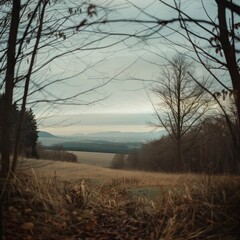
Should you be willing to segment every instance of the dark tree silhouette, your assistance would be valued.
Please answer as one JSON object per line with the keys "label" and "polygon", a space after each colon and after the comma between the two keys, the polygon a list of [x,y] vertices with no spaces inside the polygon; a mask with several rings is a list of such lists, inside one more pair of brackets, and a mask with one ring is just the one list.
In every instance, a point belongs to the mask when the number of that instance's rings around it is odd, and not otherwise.
{"label": "dark tree silhouette", "polygon": [[[35,117],[31,108],[30,110],[26,110],[23,123],[23,126],[21,130],[21,135],[19,148],[22,155],[28,157],[37,157],[37,154],[36,149],[38,136],[37,125]],[[16,129],[19,118],[20,112],[17,108],[16,105],[12,105],[11,127],[11,132],[10,137],[11,135],[10,146],[10,153],[12,154],[13,152],[15,139],[16,137]],[[0,112],[3,112],[3,102],[4,96],[0,94]],[[0,149],[2,152],[2,145],[3,147],[2,140],[2,128],[0,128]],[[2,126],[2,115],[0,115],[0,126]]]}
{"label": "dark tree silhouette", "polygon": [[[174,149],[176,153],[175,162],[173,165],[173,171],[180,171],[186,169],[183,164],[186,164],[184,160],[184,152],[189,146],[183,143],[185,135],[195,127],[209,110],[210,98],[206,96],[204,89],[190,79],[189,72],[193,73],[193,66],[183,55],[176,55],[172,60],[168,60],[168,65],[162,69],[161,74],[159,77],[159,82],[153,89],[153,91],[158,100],[157,104],[153,104],[157,118],[159,122],[158,127],[163,127],[167,132],[171,138],[175,147]],[[206,82],[201,83],[206,87]]]}
{"label": "dark tree silhouette", "polygon": [[38,137],[37,125],[35,117],[33,113],[32,109],[28,110],[26,110],[24,118],[23,125],[21,133],[20,149],[20,153],[27,157],[38,157],[36,149]]}

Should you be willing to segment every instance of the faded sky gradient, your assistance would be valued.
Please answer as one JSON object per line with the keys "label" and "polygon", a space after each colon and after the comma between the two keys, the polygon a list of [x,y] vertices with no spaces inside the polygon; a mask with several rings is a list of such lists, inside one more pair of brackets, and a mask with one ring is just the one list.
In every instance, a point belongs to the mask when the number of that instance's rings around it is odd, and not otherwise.
{"label": "faded sky gradient", "polygon": [[[160,37],[147,42],[132,38],[113,47],[100,50],[84,51],[67,57],[51,64],[46,71],[46,77],[56,79],[59,75],[64,76],[70,73],[73,74],[82,70],[87,69],[84,73],[69,80],[64,83],[55,85],[48,88],[49,92],[58,94],[63,97],[76,92],[80,90],[84,91],[92,87],[105,82],[111,80],[108,84],[103,87],[82,96],[83,105],[73,106],[54,106],[46,104],[38,104],[33,106],[39,125],[39,130],[48,131],[57,135],[66,135],[107,131],[121,131],[125,132],[148,131],[154,129],[147,124],[154,121],[152,104],[149,100],[149,94],[152,100],[151,91],[152,85],[151,80],[157,80],[160,75],[160,68],[164,64],[164,60],[161,56],[170,57],[175,55],[177,50],[181,50],[180,46],[175,46],[165,41]],[[112,4],[123,4],[121,9],[112,16],[114,18],[139,18],[144,17],[134,5],[140,8],[145,8],[148,13],[155,15],[161,13],[163,18],[169,18],[174,17],[172,11],[164,9],[157,1],[148,1],[138,0],[130,1],[132,4],[125,0],[112,1]],[[133,32],[141,29],[141,26],[131,25],[125,23],[112,26],[108,26],[108,30],[121,32],[122,31]],[[200,1],[195,0],[186,6],[186,10],[199,17],[203,14]],[[179,35],[173,34],[168,37],[181,43],[185,40]],[[196,66],[196,73],[200,76],[202,70],[199,66]],[[113,39],[109,38],[99,44],[110,43]],[[98,99],[105,99],[90,105],[86,103],[95,101]],[[138,81],[137,79],[147,80],[145,81]],[[95,2],[99,4],[100,0]]]}

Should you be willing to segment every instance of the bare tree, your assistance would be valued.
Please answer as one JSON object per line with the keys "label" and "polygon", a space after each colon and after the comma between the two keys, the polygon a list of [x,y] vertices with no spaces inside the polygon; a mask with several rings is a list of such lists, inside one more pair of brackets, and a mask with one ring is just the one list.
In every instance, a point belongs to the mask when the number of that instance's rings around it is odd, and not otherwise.
{"label": "bare tree", "polygon": [[[177,55],[172,60],[168,60],[168,65],[162,69],[159,79],[159,84],[152,89],[157,98],[157,104],[153,104],[156,115],[159,121],[158,127],[162,127],[167,131],[176,147],[176,158],[173,170],[177,171],[185,169],[184,155],[183,153],[189,146],[183,147],[183,140],[185,135],[196,126],[203,117],[205,113],[209,110],[210,99],[206,97],[206,93],[203,88],[196,83],[192,81],[188,73],[193,71],[193,65],[187,61],[185,57],[181,55]],[[204,81],[203,85],[207,85]]]}
{"label": "bare tree", "polygon": [[[3,144],[1,154],[2,173],[5,177],[10,171],[14,172],[17,164],[20,135],[26,108],[27,102],[36,103],[42,102],[54,104],[64,104],[68,105],[87,104],[101,99],[96,99],[91,101],[85,102],[81,100],[81,96],[97,89],[107,84],[110,80],[103,81],[87,89],[83,89],[79,88],[76,92],[67,96],[61,96],[55,93],[49,91],[46,89],[54,84],[66,82],[73,77],[79,76],[81,73],[94,66],[87,64],[77,72],[66,74],[63,76],[54,77],[50,74],[46,76],[51,64],[67,56],[73,55],[83,51],[99,49],[117,44],[117,41],[112,43],[107,43],[103,42],[106,36],[97,35],[94,26],[100,31],[100,25],[103,24],[103,19],[107,19],[107,13],[103,6],[99,6],[79,0],[73,2],[50,0],[41,0],[37,1],[29,0],[16,0],[12,1],[5,1],[0,3],[0,24],[1,28],[0,33],[0,87],[3,91],[4,97],[4,112],[1,125]],[[12,107],[14,103],[20,105],[21,112],[16,132],[16,137],[13,146],[13,160],[10,167],[11,133],[11,121]],[[35,97],[39,92],[42,92],[43,98]]]}
{"label": "bare tree", "polygon": [[[210,1],[206,0],[196,1],[191,1],[171,0],[167,1],[163,0],[153,1],[149,4],[145,4],[145,7],[141,7],[133,1],[127,1],[130,7],[134,8],[139,12],[135,16],[124,19],[120,19],[110,20],[111,23],[117,23],[121,22],[137,25],[141,27],[141,31],[115,33],[115,35],[126,35],[143,40],[150,45],[152,40],[155,44],[157,39],[162,42],[165,42],[165,46],[169,46],[174,49],[180,52],[184,51],[188,56],[201,65],[218,84],[220,93],[222,89],[234,98],[234,103],[236,106],[238,125],[238,129],[233,137],[234,144],[236,149],[236,165],[240,160],[240,81],[239,61],[240,37],[239,31],[240,25],[240,4],[233,0],[214,0]],[[150,8],[154,4],[154,11]],[[215,92],[208,92],[213,95]]]}
{"label": "bare tree", "polygon": [[[201,1],[202,6],[202,10],[205,15],[200,19],[195,17],[185,10],[180,1],[174,0],[172,4],[160,0],[160,2],[176,13],[176,18],[169,19],[165,19],[164,25],[168,27],[174,23],[179,23],[180,30],[178,29],[179,33],[190,43],[191,49],[195,55],[195,60],[201,64],[204,69],[208,71],[212,78],[216,80],[220,86],[226,90],[229,95],[233,96],[237,114],[238,130],[234,132],[233,139],[237,154],[235,155],[235,159],[240,160],[240,150],[239,146],[240,140],[240,95],[239,97],[240,89],[240,77],[238,56],[239,52],[239,26],[240,6],[232,1],[222,0],[216,0],[211,2],[210,4],[205,1]],[[229,122],[228,116],[224,113],[227,121]],[[225,91],[223,91],[223,97],[225,97]],[[214,8],[210,5],[215,3]]]}

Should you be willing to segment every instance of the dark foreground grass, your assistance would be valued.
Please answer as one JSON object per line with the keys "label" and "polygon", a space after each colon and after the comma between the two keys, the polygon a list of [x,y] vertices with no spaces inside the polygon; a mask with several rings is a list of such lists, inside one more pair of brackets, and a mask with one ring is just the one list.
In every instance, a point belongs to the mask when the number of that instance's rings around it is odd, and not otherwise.
{"label": "dark foreground grass", "polygon": [[240,235],[240,181],[236,178],[226,178],[222,181],[214,182],[209,179],[193,187],[183,184],[179,187],[161,189],[156,186],[140,186],[136,180],[115,180],[111,183],[101,185],[95,184],[89,180],[87,181],[82,180],[77,183],[65,182],[59,182],[52,178],[41,179],[24,175],[20,175],[10,182],[5,197],[3,219],[4,239],[12,240],[19,239],[35,240],[40,239],[72,240],[89,239],[158,239],[167,240],[172,239],[176,240],[187,239],[211,239],[238,240]]}

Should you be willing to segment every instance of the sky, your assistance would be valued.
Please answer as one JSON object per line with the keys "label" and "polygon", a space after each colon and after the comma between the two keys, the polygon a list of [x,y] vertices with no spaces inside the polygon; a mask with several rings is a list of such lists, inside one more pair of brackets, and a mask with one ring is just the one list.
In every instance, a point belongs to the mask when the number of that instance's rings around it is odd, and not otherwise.
{"label": "sky", "polygon": [[[160,37],[148,41],[131,38],[119,44],[111,47],[97,50],[80,51],[55,61],[47,66],[41,76],[41,80],[49,81],[53,81],[57,78],[76,74],[80,72],[83,73],[63,82],[51,85],[47,89],[48,93],[57,95],[63,97],[76,94],[79,92],[86,92],[78,97],[81,101],[79,105],[56,105],[44,103],[32,105],[37,119],[39,131],[47,131],[57,135],[68,135],[84,133],[103,132],[107,131],[140,132],[157,130],[148,123],[156,122],[153,109],[152,101],[158,101],[154,97],[151,90],[153,86],[153,82],[159,79],[161,72],[161,67],[164,63],[164,57],[172,58],[180,48],[165,41]],[[156,1],[147,1],[139,0],[129,1],[119,0],[110,2],[109,9],[112,5],[118,5],[118,11],[110,14],[109,18],[142,18],[149,19],[149,17],[141,13],[141,8],[146,10],[150,15],[157,15],[160,13],[163,18],[173,17],[173,11],[166,9]],[[136,32],[146,26],[123,24],[109,25],[105,27],[110,31],[115,32]],[[193,0],[187,7],[196,17],[202,14],[200,11],[201,7],[199,1]],[[173,40],[181,43],[185,40],[179,35],[169,35],[168,29],[163,33]],[[113,36],[103,40],[99,44],[105,45],[120,39],[120,37]],[[40,92],[35,94],[36,98],[44,98],[44,93]],[[87,90],[100,85],[105,85],[92,91]],[[196,72],[200,73],[201,69],[196,65]],[[97,1],[97,5],[101,2],[106,5],[106,1]],[[72,39],[73,43],[78,42],[80,39]]]}

